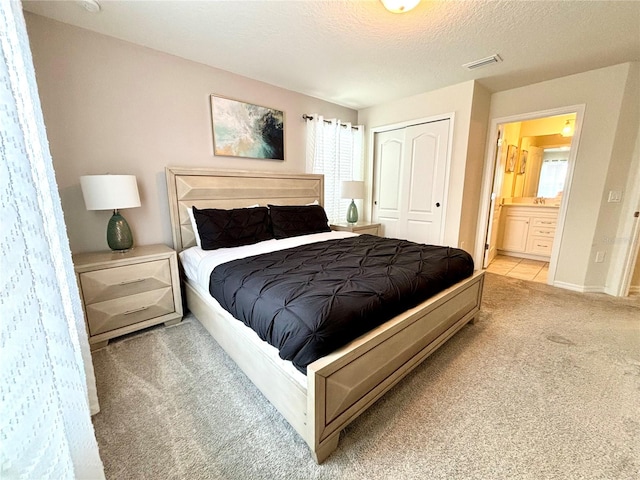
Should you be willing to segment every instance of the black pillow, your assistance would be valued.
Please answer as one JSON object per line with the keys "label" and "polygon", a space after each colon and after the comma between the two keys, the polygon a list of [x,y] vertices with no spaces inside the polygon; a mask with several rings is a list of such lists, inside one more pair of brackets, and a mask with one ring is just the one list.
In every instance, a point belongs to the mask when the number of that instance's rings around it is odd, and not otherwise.
{"label": "black pillow", "polygon": [[269,224],[269,210],[265,207],[242,208],[226,210],[222,209],[198,209],[193,206],[193,212],[201,242],[201,247],[204,251],[252,244],[273,238]]}
{"label": "black pillow", "polygon": [[275,239],[281,239],[296,236],[330,231],[328,224],[328,219],[324,210],[321,205],[297,206],[285,206],[269,205],[272,229]]}

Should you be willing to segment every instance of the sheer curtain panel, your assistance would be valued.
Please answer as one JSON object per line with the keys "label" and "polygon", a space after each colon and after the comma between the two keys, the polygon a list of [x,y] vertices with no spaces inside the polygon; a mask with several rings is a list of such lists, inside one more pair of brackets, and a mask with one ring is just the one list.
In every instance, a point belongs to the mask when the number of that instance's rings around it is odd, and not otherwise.
{"label": "sheer curtain panel", "polygon": [[0,165],[0,198],[2,225],[0,232],[1,278],[0,305],[0,479],[102,479],[104,475],[90,416],[90,399],[94,412],[98,410],[92,364],[61,206],[46,136],[26,30],[20,1],[0,1],[0,44],[2,55],[0,63],[0,147],[2,154]]}
{"label": "sheer curtain panel", "polygon": [[[307,136],[306,149],[306,168],[308,173],[318,173],[324,175],[325,190],[324,208],[330,221],[345,221],[347,209],[351,200],[341,199],[341,185],[343,181],[362,180],[364,175],[363,150],[363,141],[364,127],[360,125],[354,127],[349,123],[343,124],[337,119],[326,120],[321,116],[314,114],[306,118],[306,132]],[[358,199],[355,203],[362,203]],[[361,212],[361,205],[357,205]]]}

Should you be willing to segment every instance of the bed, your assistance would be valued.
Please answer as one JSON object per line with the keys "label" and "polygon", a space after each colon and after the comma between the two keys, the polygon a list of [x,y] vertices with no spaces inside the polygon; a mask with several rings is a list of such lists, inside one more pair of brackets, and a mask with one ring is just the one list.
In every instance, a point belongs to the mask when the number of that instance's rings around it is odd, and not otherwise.
{"label": "bed", "polygon": [[[322,463],[338,445],[340,431],[356,418],[468,322],[473,321],[480,308],[484,277],[482,271],[476,271],[467,278],[385,322],[334,351],[308,364],[305,376],[264,346],[254,333],[222,308],[197,282],[184,278],[186,302],[188,308],[234,361],[307,443],[316,462]],[[181,253],[197,243],[189,215],[189,207],[226,209],[247,207],[253,204],[266,205],[306,205],[314,202],[323,203],[323,179],[322,175],[223,171],[200,168],[166,168],[166,175],[174,249]]]}

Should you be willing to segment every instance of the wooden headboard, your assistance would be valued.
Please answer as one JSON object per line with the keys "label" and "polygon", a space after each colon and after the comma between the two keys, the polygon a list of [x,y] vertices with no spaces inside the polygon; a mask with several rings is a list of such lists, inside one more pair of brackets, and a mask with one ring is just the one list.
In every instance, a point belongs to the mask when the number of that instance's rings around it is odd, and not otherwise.
{"label": "wooden headboard", "polygon": [[318,201],[322,206],[324,202],[324,176],[316,174],[300,174],[229,171],[201,168],[165,167],[174,249],[179,252],[196,244],[187,209],[193,206],[200,208],[220,208],[224,209],[248,207],[257,204],[264,206],[268,204],[287,205],[302,205]]}

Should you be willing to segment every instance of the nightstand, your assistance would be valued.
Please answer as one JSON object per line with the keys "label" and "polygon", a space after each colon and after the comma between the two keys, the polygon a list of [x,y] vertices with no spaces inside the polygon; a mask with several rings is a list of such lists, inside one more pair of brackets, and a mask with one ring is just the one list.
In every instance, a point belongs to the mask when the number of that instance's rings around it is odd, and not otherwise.
{"label": "nightstand", "polygon": [[360,222],[354,224],[350,224],[345,222],[331,223],[330,226],[331,230],[338,231],[347,231],[356,233],[360,234],[364,234],[379,235],[380,223]]}
{"label": "nightstand", "polygon": [[176,252],[164,245],[138,246],[124,253],[110,251],[104,252],[85,253],[73,255],[74,266],[82,302],[91,351],[106,346],[109,339],[161,323],[168,326],[180,323],[183,313],[177,257]]}

